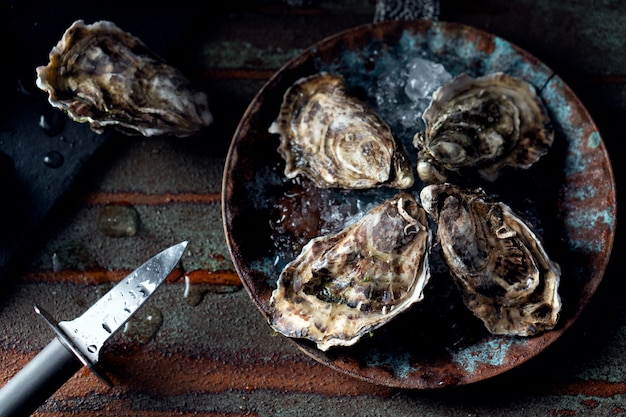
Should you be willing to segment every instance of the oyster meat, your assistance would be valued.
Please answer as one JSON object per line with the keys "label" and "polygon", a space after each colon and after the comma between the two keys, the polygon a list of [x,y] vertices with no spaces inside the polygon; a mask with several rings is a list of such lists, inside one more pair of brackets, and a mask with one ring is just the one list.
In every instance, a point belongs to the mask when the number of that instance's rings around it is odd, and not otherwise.
{"label": "oyster meat", "polygon": [[434,93],[429,106],[422,116],[426,126],[425,130],[417,133],[413,141],[418,157],[417,173],[421,180],[428,184],[448,182],[453,174],[468,174],[492,182],[501,175],[503,168],[507,167],[527,169],[548,152],[553,143],[554,131],[545,106],[532,85],[521,79],[499,72],[475,78],[462,74],[442,86]]}
{"label": "oyster meat", "polygon": [[423,207],[437,224],[437,236],[441,246],[442,255],[461,293],[465,304],[485,325],[492,334],[503,335],[531,336],[552,328],[556,325],[561,307],[559,294],[560,266],[549,258],[538,235],[529,223],[511,210],[509,206],[500,202],[491,202],[481,189],[466,191],[455,185],[446,183],[423,187],[420,196]]}
{"label": "oyster meat", "polygon": [[61,39],[50,52],[48,66],[38,66],[36,83],[39,88],[48,93],[48,100],[53,106],[61,109],[77,122],[87,122],[94,131],[102,133],[105,127],[111,126],[126,134],[150,136],[156,135],[191,136],[210,124],[213,118],[209,108],[207,95],[196,87],[177,69],[171,66],[145,45],[142,41],[108,21],[99,21],[86,26],[82,20],[77,20],[66,30]]}
{"label": "oyster meat", "polygon": [[347,84],[342,76],[322,72],[298,80],[285,92],[279,115],[269,128],[270,133],[279,134],[281,142],[278,151],[286,162],[285,175],[290,179],[300,174],[309,177],[318,187],[329,188],[361,189],[385,186],[403,189],[411,187],[414,182],[414,173],[406,150],[394,136],[391,129],[383,119],[362,101],[349,94]]}
{"label": "oyster meat", "polygon": [[413,196],[405,191],[401,191],[394,197],[386,200],[367,213],[358,221],[335,234],[314,238],[304,247],[299,255],[283,269],[270,299],[269,322],[274,329],[284,335],[295,338],[306,338],[316,343],[318,348],[325,351],[334,346],[350,346],[357,342],[362,336],[383,325],[423,298],[423,290],[430,277],[429,260],[432,237],[426,213]]}

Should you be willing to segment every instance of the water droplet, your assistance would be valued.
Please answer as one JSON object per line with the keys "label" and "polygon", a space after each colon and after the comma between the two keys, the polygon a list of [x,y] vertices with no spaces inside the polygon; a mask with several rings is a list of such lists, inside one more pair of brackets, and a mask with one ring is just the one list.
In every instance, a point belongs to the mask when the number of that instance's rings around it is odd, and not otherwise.
{"label": "water droplet", "polygon": [[45,165],[51,168],[58,168],[62,166],[64,162],[64,158],[62,154],[60,152],[56,151],[49,151],[44,157],[43,161]]}
{"label": "water droplet", "polygon": [[139,284],[138,289],[139,287],[140,292],[144,297],[149,295],[156,290],[156,284],[152,282],[149,280],[144,280]]}
{"label": "water droplet", "polygon": [[198,305],[202,301],[203,293],[204,292],[200,286],[192,284],[189,276],[185,274],[184,279],[185,285],[184,290],[183,297],[189,305],[194,306]]}
{"label": "water droplet", "polygon": [[98,349],[97,348],[95,345],[91,345],[87,347],[88,351],[92,353],[96,353]]}
{"label": "water droplet", "polygon": [[136,313],[127,323],[122,333],[126,337],[137,341],[143,344],[152,339],[160,328],[163,323],[163,314],[158,308],[148,305],[147,305]]}
{"label": "water droplet", "polygon": [[55,251],[52,256],[53,271],[56,272],[58,272],[63,269],[62,266],[61,262],[59,258],[59,256]]}
{"label": "water droplet", "polygon": [[[57,272],[63,269],[69,269],[77,271],[85,271],[99,269],[100,266],[87,247],[79,243],[71,242],[65,242],[54,248],[54,251],[52,255],[52,267],[55,272]],[[85,282],[91,283],[95,283],[92,278],[87,278],[87,274],[85,277]]]}
{"label": "water droplet", "polygon": [[135,235],[139,227],[139,215],[133,206],[128,204],[109,204],[101,209],[97,221],[98,230],[110,237],[130,237]]}
{"label": "water droplet", "polygon": [[17,79],[17,84],[16,88],[18,92],[26,96],[32,96],[36,88],[32,83],[28,83],[24,82],[24,80],[20,78]]}
{"label": "water droplet", "polygon": [[63,112],[55,108],[47,106],[44,110],[39,119],[39,125],[47,136],[55,136],[59,134],[64,129],[67,117]]}
{"label": "water droplet", "polygon": [[118,326],[118,322],[116,317],[112,315],[107,315],[103,320],[102,326],[108,333],[112,333],[116,330]]}

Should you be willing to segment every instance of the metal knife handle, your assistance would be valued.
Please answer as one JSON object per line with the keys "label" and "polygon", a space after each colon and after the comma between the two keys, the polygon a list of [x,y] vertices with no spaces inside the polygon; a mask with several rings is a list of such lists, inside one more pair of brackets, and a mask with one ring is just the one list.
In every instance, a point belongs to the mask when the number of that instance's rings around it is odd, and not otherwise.
{"label": "metal knife handle", "polygon": [[56,337],[15,376],[0,390],[0,417],[9,417],[28,416],[32,413],[73,375],[84,365]]}

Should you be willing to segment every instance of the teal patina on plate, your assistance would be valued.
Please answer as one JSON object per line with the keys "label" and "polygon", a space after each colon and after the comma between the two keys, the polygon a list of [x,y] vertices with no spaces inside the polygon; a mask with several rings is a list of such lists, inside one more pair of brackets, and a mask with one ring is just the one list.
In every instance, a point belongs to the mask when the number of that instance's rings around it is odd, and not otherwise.
{"label": "teal patina on plate", "polygon": [[[544,100],[555,129],[555,143],[549,153],[530,169],[505,176],[483,188],[529,218],[542,236],[548,253],[562,268],[560,291],[563,307],[556,329],[528,338],[494,336],[465,308],[446,270],[435,264],[423,301],[352,346],[321,351],[306,340],[290,339],[305,353],[336,370],[378,384],[396,387],[425,389],[467,384],[500,374],[532,358],[553,342],[575,321],[601,281],[612,249],[616,218],[615,186],[611,165],[599,132],[586,110],[571,90],[545,65],[531,55],[505,40],[471,27],[453,23],[425,21],[392,21],[358,27],[323,40],[289,62],[268,81],[248,107],[233,138],[224,172],[223,193],[223,214],[225,231],[234,264],[251,298],[266,318],[269,300],[283,267],[297,255],[301,247],[312,237],[337,230],[343,223],[331,219],[331,210],[339,210],[346,220],[369,205],[395,194],[394,190],[381,189],[350,192],[317,189],[304,179],[287,180],[283,175],[284,163],[277,151],[279,138],[267,132],[278,113],[284,92],[299,78],[323,71],[342,74],[353,91],[377,110],[377,102],[368,94],[378,77],[415,57],[442,64],[451,75],[466,73],[473,76],[502,71],[530,82]],[[391,125],[410,151],[414,132]],[[418,180],[411,191],[417,193],[424,186]]]}

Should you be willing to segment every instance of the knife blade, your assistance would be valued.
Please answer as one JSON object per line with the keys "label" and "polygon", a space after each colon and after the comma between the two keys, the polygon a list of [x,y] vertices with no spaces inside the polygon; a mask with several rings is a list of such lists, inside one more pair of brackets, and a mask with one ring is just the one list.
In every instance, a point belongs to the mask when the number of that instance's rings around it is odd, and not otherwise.
{"label": "knife blade", "polygon": [[87,367],[111,387],[112,385],[108,378],[96,368],[100,352],[106,341],[122,328],[129,319],[165,280],[177,265],[189,242],[183,241],[161,252],[150,259],[123,279],[80,316],[70,321],[57,322],[41,307],[35,306],[35,310],[54,331],[57,336],[4,386],[0,390],[0,417],[28,416],[83,366]]}

